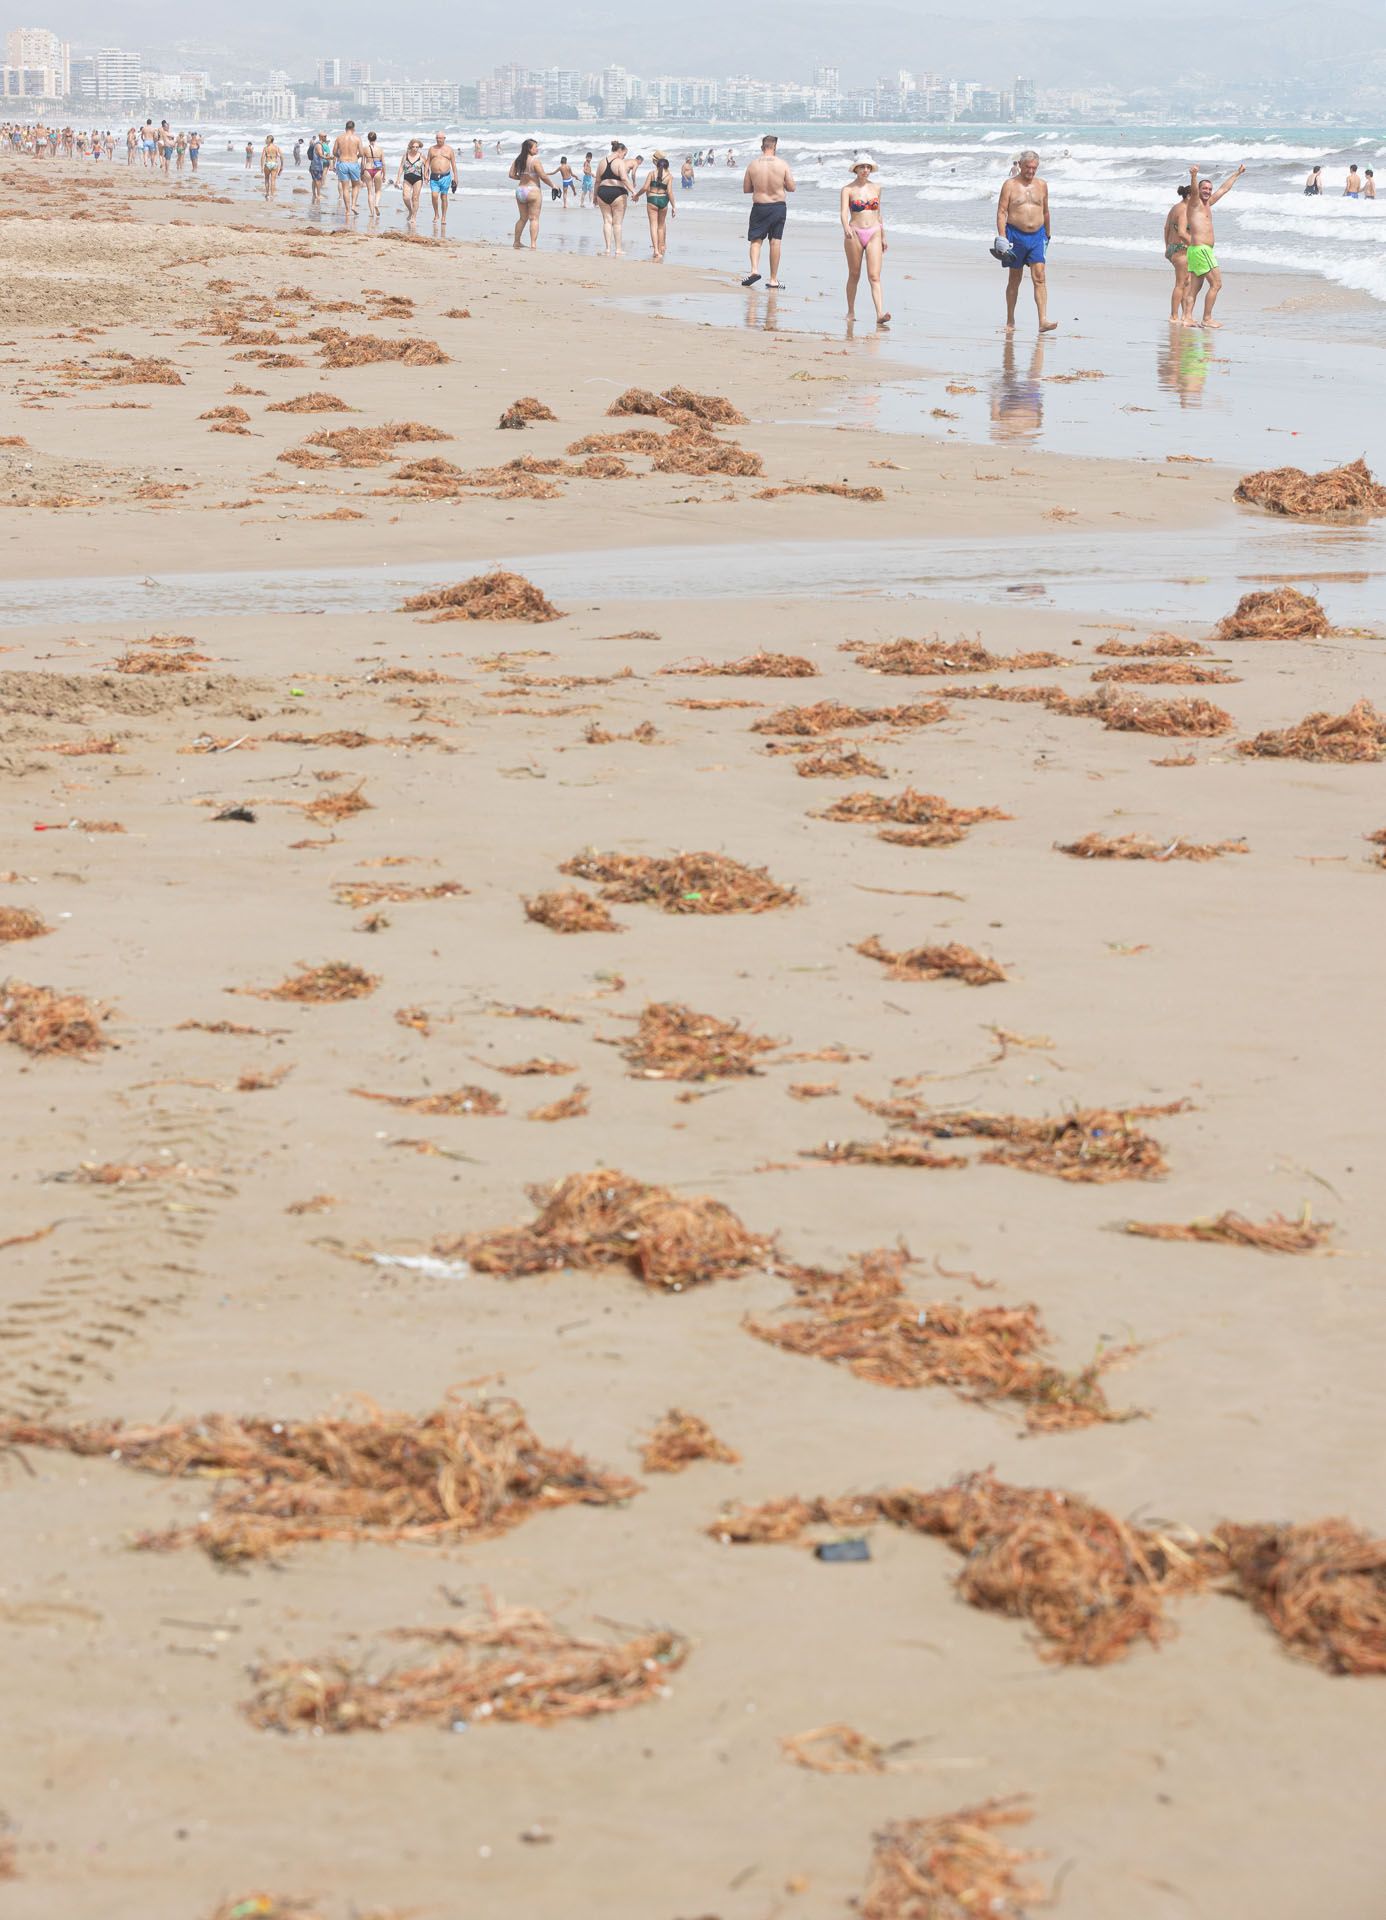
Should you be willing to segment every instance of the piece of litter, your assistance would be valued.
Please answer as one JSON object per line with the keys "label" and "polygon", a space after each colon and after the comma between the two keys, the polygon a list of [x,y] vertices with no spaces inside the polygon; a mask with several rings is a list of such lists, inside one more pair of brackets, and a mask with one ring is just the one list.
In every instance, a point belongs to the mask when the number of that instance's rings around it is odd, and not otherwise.
{"label": "piece of litter", "polygon": [[396,1268],[419,1273],[429,1278],[444,1279],[465,1278],[471,1274],[471,1266],[464,1260],[450,1260],[431,1255],[410,1256],[371,1252],[369,1258],[376,1265],[387,1268]]}

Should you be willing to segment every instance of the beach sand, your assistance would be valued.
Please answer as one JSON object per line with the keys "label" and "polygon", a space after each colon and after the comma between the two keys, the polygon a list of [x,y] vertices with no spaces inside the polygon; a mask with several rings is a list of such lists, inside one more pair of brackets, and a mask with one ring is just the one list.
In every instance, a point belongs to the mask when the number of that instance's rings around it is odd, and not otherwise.
{"label": "beach sand", "polygon": [[[1072,1920],[1374,1912],[1380,1884],[1376,1689],[1290,1656],[1255,1612],[1213,1592],[1171,1602],[1169,1641],[1098,1668],[1045,1665],[1025,1623],[963,1605],[946,1545],[876,1526],[868,1565],[712,1538],[723,1503],[943,1485],[970,1471],[1079,1494],[1135,1523],[1349,1519],[1382,1529],[1379,1110],[1382,769],[1239,757],[1236,740],[1386,693],[1378,638],[1206,643],[1228,683],[1123,690],[1213,700],[1235,723],[1217,738],[1163,738],[1027,705],[952,698],[931,722],[843,729],[886,777],[805,780],[753,725],[787,704],[902,705],[993,679],[1091,694],[1105,641],[1139,642],[1142,623],[1054,609],[802,592],[779,544],[1163,533],[1234,521],[1231,472],[839,432],[822,419],[820,375],[887,380],[812,337],[723,332],[613,311],[584,261],[260,228],[141,180],[131,222],[7,218],[0,239],[25,298],[5,314],[0,534],[11,580],[229,574],[225,608],[186,630],[191,672],[118,672],[161,616],[10,623],[0,637],[5,905],[37,911],[52,932],[5,946],[3,973],[109,1004],[108,1048],[84,1060],[0,1047],[9,1129],[0,1253],[0,1410],[26,1421],[320,1416],[368,1399],[422,1414],[449,1394],[514,1396],[543,1440],[645,1484],[628,1505],[564,1508],[464,1545],[308,1543],[229,1571],[195,1550],[132,1552],[135,1535],[195,1523],[219,1490],[21,1444],[0,1457],[6,1520],[0,1798],[16,1867],[4,1906],[21,1920],[197,1920],[256,1890],[310,1896],[321,1913],[753,1920],[849,1912],[882,1824],[1021,1792]],[[1133,1345],[1104,1386],[1132,1421],[1032,1434],[1014,1404],[887,1388],[747,1334],[793,1296],[768,1269],[671,1294],[611,1268],[502,1279],[373,1262],[530,1219],[526,1188],[599,1166],[721,1201],[805,1265],[908,1244],[911,1300],[1038,1307],[1061,1367]],[[337,1654],[379,1670],[402,1656],[389,1631],[476,1620],[489,1594],[596,1635],[667,1623],[693,1644],[665,1699],[555,1726],[421,1726],[340,1739],[259,1732],[241,1714],[252,1667]],[[710,568],[696,595],[585,596],[547,623],[429,624],[409,612],[237,613],[234,577],[267,569],[436,566],[458,582],[507,555],[752,547],[770,592],[738,600]],[[992,1164],[943,1169],[824,1164],[810,1149],[887,1131],[855,1098],[888,1099],[904,1083],[936,1105],[1022,1113],[1188,1101],[1147,1123],[1169,1162],[1158,1183],[1074,1184]],[[619,932],[562,937],[523,913],[581,851],[725,853],[797,891],[796,904],[752,916],[612,906]],[[606,417],[618,392],[672,381],[744,411],[719,437],[762,456],[763,477],[574,474],[569,443],[653,420]],[[756,1077],[680,1085],[633,1078],[615,1045],[645,1005],[675,1001],[780,1041]],[[1004,811],[949,847],[911,848],[815,815],[848,793],[909,789]],[[1123,1236],[1122,1222],[1301,1213],[1336,1223],[1331,1252],[1301,1259]],[[905,636],[1059,654],[1060,667],[934,677],[874,674],[842,647]],[[523,457],[564,462],[549,497],[409,498],[398,465],[438,457],[470,473]],[[909,1750],[884,1774],[828,1777],[785,1763],[779,1739],[837,1720]],[[852,948],[876,934],[888,949],[958,941],[1002,963],[1002,983],[899,982]],[[638,1440],[672,1406],[701,1415],[741,1461],[642,1476]],[[341,472],[280,462],[314,432],[395,422],[443,434]],[[1247,843],[1209,862],[1072,860],[1054,847],[1093,832]],[[239,997],[331,960],[379,976],[367,998],[318,1007]],[[439,342],[448,363],[327,368],[313,330]],[[806,657],[816,678],[686,677],[663,670],[766,649]],[[504,1111],[440,1118],[352,1096],[429,1094],[469,1083],[498,1096]],[[336,889],[381,881],[465,891],[368,909]],[[112,384],[113,354],[170,361],[180,384]],[[184,1169],[122,1186],[65,1180],[85,1163]],[[795,481],[881,488],[882,500],[755,494]],[[58,207],[12,164],[0,213]],[[558,420],[498,433],[500,409],[531,394]],[[333,824],[303,809],[359,787],[368,808]],[[526,1116],[580,1084],[590,1110],[549,1124]],[[269,411],[313,390],[340,396],[349,413]],[[519,1077],[501,1070],[539,1055],[572,1071]],[[231,405],[249,416],[232,435],[199,416]]]}

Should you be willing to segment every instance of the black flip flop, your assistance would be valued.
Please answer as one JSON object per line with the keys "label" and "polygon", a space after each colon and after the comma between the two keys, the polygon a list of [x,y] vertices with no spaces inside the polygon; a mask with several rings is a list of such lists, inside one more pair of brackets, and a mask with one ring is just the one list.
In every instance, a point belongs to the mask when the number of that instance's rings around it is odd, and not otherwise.
{"label": "black flip flop", "polygon": [[741,283],[744,287],[749,287],[757,283],[761,278],[760,273],[753,273],[743,279]]}

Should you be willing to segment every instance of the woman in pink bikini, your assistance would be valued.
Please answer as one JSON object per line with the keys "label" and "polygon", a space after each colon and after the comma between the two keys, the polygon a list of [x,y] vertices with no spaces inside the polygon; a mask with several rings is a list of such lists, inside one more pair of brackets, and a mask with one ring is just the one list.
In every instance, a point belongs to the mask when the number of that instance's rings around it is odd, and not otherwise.
{"label": "woman in pink bikini", "polygon": [[878,327],[888,327],[891,316],[884,308],[881,280],[883,256],[887,246],[881,212],[880,188],[869,178],[877,169],[877,164],[868,153],[857,153],[852,163],[852,180],[841,189],[840,213],[847,264],[846,299],[849,326],[854,320],[855,302],[862,270],[865,266]]}

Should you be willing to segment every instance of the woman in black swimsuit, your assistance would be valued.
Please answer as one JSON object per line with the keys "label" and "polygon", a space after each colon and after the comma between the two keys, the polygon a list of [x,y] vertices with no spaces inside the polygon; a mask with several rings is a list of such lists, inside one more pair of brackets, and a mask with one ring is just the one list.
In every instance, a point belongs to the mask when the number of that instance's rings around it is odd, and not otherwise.
{"label": "woman in black swimsuit", "polygon": [[422,139],[414,137],[409,142],[400,162],[395,183],[402,191],[408,224],[411,228],[417,221],[421,197],[425,163]]}
{"label": "woman in black swimsuit", "polygon": [[596,177],[595,198],[602,219],[605,245],[603,250],[606,255],[622,255],[622,228],[631,189],[625,144],[613,140],[610,155],[601,161]]}

